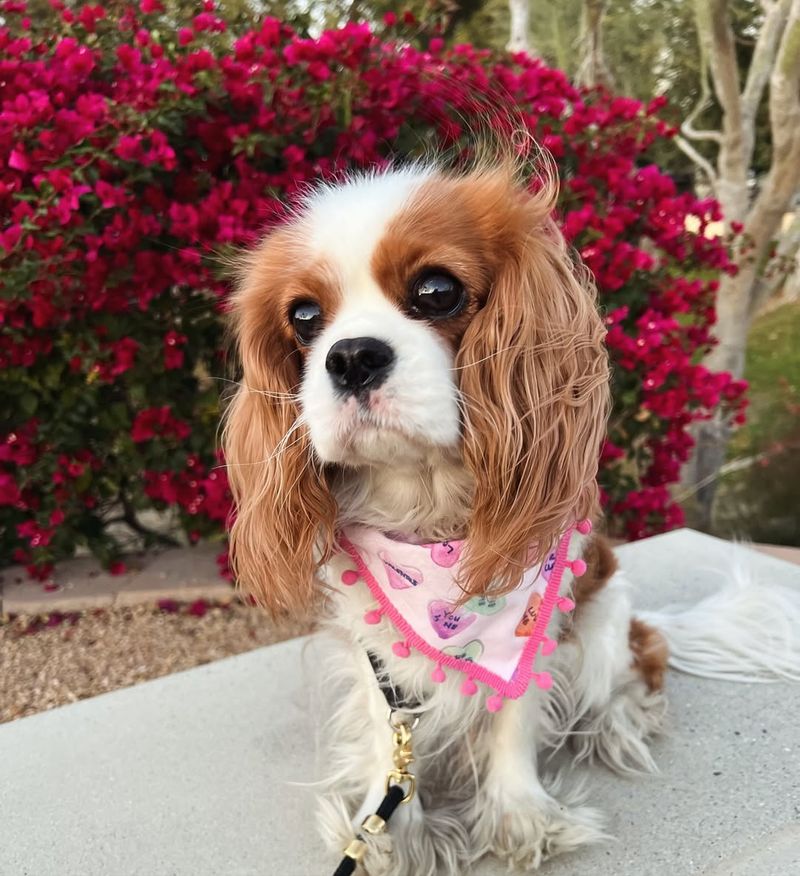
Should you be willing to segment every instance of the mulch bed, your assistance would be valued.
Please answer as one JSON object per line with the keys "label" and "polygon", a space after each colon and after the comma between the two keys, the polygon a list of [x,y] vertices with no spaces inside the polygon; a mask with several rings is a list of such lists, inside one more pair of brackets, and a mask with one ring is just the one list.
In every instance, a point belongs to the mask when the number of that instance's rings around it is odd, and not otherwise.
{"label": "mulch bed", "polygon": [[201,600],[187,605],[167,600],[155,605],[42,616],[15,616],[0,623],[0,722],[4,722],[273,643],[309,632],[311,623],[297,623],[277,628],[260,610],[235,601],[213,605]]}

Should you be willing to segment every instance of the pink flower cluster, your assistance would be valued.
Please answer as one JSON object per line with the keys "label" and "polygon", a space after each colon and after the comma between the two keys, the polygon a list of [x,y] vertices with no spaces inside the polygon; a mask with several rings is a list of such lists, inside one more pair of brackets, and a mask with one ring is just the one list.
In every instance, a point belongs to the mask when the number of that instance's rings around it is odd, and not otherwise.
{"label": "pink flower cluster", "polygon": [[[668,492],[691,448],[688,426],[721,407],[736,419],[743,415],[743,385],[698,364],[710,344],[717,275],[730,269],[724,245],[701,234],[719,215],[717,205],[681,192],[647,157],[651,144],[672,134],[653,105],[572,87],[562,73],[519,55],[512,59],[461,45],[447,50],[440,38],[421,49],[354,24],[306,40],[270,17],[254,29],[232,35],[210,0],[178,28],[158,0],[108,6],[51,2],[55,26],[28,15],[24,1],[0,3],[0,210],[5,220],[0,228],[0,391],[3,409],[14,413],[0,436],[0,553],[41,572],[83,543],[110,565],[122,549],[109,523],[148,508],[175,508],[190,540],[220,532],[231,506],[226,479],[214,449],[223,361],[222,319],[227,285],[221,275],[227,249],[251,244],[308,182],[354,167],[384,166],[430,142],[453,153],[470,150],[470,127],[512,133],[526,128],[555,156],[563,181],[559,216],[567,236],[597,277],[614,363],[615,410],[602,464],[601,482],[612,526],[623,535],[640,536],[680,523],[681,513]],[[686,231],[690,216],[701,233]]]}

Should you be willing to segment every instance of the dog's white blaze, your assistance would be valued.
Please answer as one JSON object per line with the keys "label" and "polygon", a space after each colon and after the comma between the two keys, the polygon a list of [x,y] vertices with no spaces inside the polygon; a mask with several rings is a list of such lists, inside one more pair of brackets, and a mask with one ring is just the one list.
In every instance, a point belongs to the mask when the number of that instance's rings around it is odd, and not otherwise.
{"label": "dog's white blaze", "polygon": [[[433,329],[422,321],[411,319],[386,297],[371,272],[372,258],[390,224],[430,174],[428,170],[418,167],[387,175],[357,177],[341,186],[321,188],[306,200],[310,249],[335,269],[343,297],[342,304],[322,334],[315,340],[308,358],[300,395],[303,412],[317,456],[326,463],[419,463],[431,447],[455,446],[459,437],[458,391],[453,380],[452,356]],[[324,366],[329,347],[341,339],[370,336],[388,343],[397,358],[387,381],[374,392],[370,415],[365,418],[363,409],[338,397]]]}

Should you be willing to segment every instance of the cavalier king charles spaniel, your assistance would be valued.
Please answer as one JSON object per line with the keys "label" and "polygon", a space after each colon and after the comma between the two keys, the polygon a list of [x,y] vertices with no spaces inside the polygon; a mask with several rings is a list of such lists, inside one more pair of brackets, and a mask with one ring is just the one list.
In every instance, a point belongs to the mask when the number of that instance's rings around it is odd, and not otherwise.
{"label": "cavalier king charles spaniel", "polygon": [[[231,560],[241,588],[276,617],[301,616],[317,605],[338,645],[325,670],[326,680],[344,682],[328,728],[330,789],[322,801],[324,830],[338,854],[359,833],[357,856],[366,873],[405,876],[457,875],[484,854],[493,853],[522,871],[605,836],[601,818],[568,783],[568,767],[549,780],[536,766],[547,753],[571,745],[568,765],[596,759],[621,772],[655,769],[647,742],[661,727],[665,710],[663,683],[670,652],[685,670],[717,677],[797,676],[797,643],[775,638],[775,617],[800,618],[796,595],[772,593],[770,610],[755,612],[748,581],[709,606],[675,615],[633,615],[627,585],[605,540],[590,531],[598,506],[597,465],[610,404],[608,355],[593,282],[571,253],[552,218],[557,187],[551,173],[526,186],[511,163],[498,161],[455,172],[428,165],[410,165],[320,185],[245,258],[231,312],[243,378],[227,412],[223,443],[237,512],[231,530]],[[416,795],[409,786],[386,831],[359,828],[384,798],[397,744],[387,720],[389,690],[412,731]]]}

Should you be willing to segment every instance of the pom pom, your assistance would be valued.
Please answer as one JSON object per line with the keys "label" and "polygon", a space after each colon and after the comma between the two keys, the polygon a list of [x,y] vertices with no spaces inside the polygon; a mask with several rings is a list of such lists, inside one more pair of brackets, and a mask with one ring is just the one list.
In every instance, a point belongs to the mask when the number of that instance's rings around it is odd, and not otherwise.
{"label": "pom pom", "polygon": [[499,695],[496,694],[489,697],[486,702],[486,707],[489,712],[493,713],[497,712],[502,709],[503,705],[503,698]]}
{"label": "pom pom", "polygon": [[571,612],[575,607],[575,602],[571,599],[567,597],[559,597],[557,601],[557,605],[560,611],[565,612]]}
{"label": "pom pom", "polygon": [[379,609],[368,610],[364,615],[364,622],[370,625],[375,625],[379,623],[381,619],[382,615],[382,611]]}
{"label": "pom pom", "polygon": [[392,646],[392,650],[395,655],[400,658],[405,658],[409,657],[410,653],[410,649],[407,643],[402,641],[397,641]]}
{"label": "pom pom", "polygon": [[541,645],[541,652],[544,656],[548,656],[553,653],[556,649],[557,645],[557,641],[547,638],[543,638]]}
{"label": "pom pom", "polygon": [[477,692],[477,686],[473,679],[467,677],[462,684],[460,688],[461,693],[466,696],[474,696]]}
{"label": "pom pom", "polygon": [[587,535],[591,532],[593,527],[591,520],[585,519],[577,523],[576,527],[579,533],[583,535]]}
{"label": "pom pom", "polygon": [[582,559],[576,559],[571,562],[570,566],[573,573],[577,578],[584,575],[587,570],[587,566],[586,562]]}
{"label": "pom pom", "polygon": [[341,576],[341,580],[343,584],[347,586],[351,586],[356,583],[359,577],[359,573],[354,570],[345,570]]}
{"label": "pom pom", "polygon": [[446,676],[440,664],[438,664],[431,674],[431,679],[436,683],[442,683],[446,680]]}
{"label": "pom pom", "polygon": [[551,674],[548,672],[543,672],[534,675],[535,684],[542,690],[549,690],[553,684],[553,680]]}

